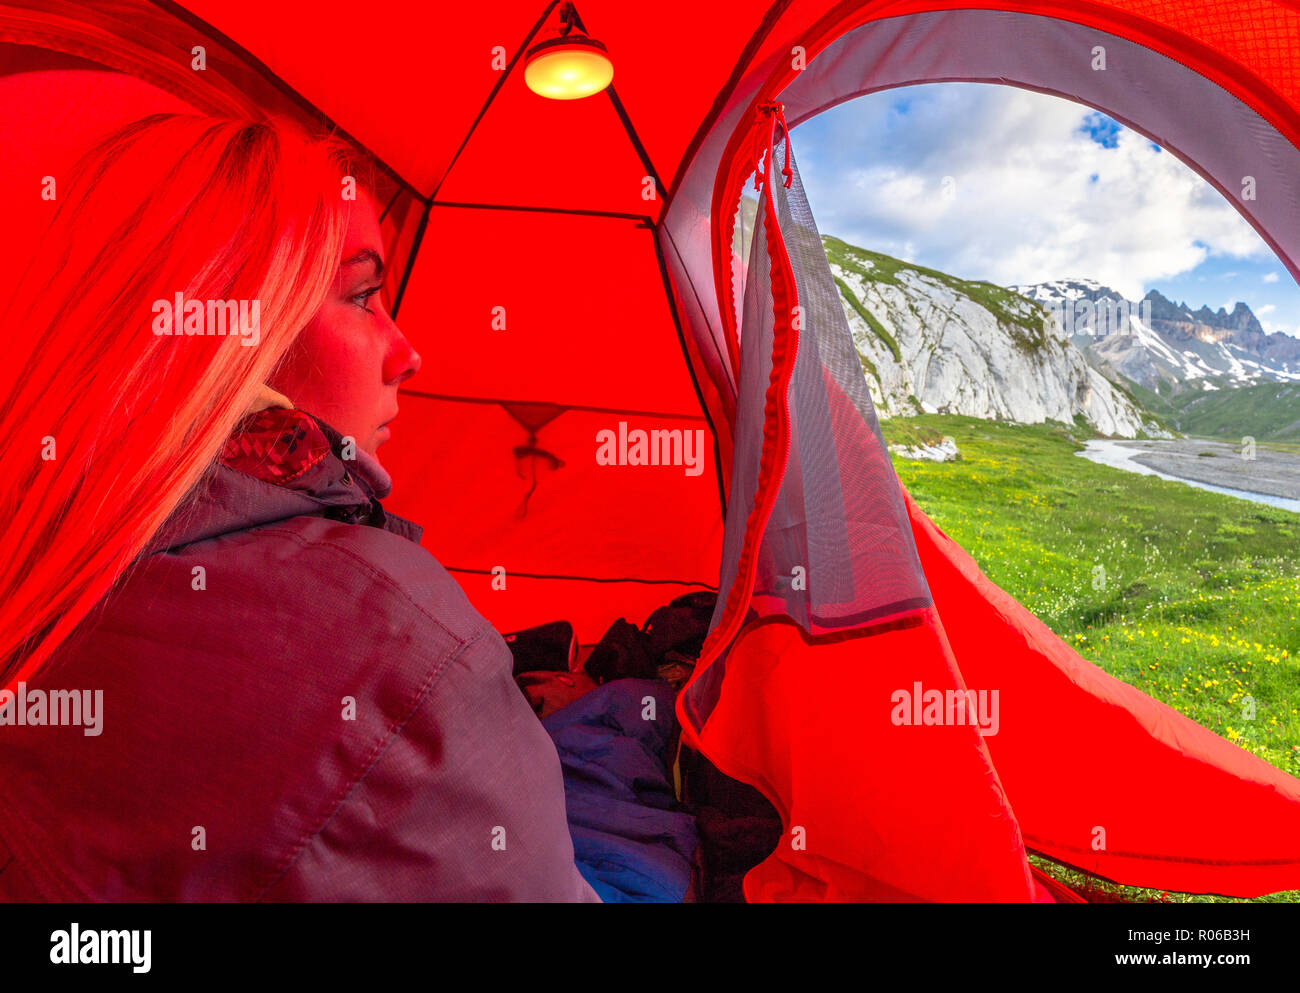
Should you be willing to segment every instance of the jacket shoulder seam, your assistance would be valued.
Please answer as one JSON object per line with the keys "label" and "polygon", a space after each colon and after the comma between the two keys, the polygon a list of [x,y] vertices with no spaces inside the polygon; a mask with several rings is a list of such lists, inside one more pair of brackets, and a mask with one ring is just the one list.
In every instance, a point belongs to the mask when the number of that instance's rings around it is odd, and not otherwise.
{"label": "jacket shoulder seam", "polygon": [[302,837],[287,854],[271,879],[256,893],[255,900],[260,902],[294,866],[307,848],[325,829],[352,797],[358,787],[367,777],[426,700],[434,684],[451,663],[462,656],[468,648],[481,640],[488,629],[483,628],[471,639],[461,644],[457,650],[444,656],[432,669],[422,684],[411,706],[401,719],[389,725],[387,733],[377,742],[359,765],[359,771],[342,785],[328,805],[328,812],[316,827]]}
{"label": "jacket shoulder seam", "polygon": [[[304,548],[318,548],[331,551],[350,560],[371,579],[381,582],[401,596],[404,602],[430,622],[455,640],[461,646],[478,639],[486,628],[481,628],[467,638],[455,633],[417,601],[411,597],[396,578],[386,570],[378,567],[366,557],[358,554],[334,540],[307,539],[296,531],[283,527],[284,521],[252,528],[240,533],[251,534],[276,535],[291,539]],[[329,522],[341,527],[370,527],[367,525],[351,525],[341,522]],[[324,518],[303,516],[310,520],[329,520]],[[380,527],[372,530],[391,534]],[[436,560],[429,556],[436,565]],[[393,535],[400,539],[401,535]]]}

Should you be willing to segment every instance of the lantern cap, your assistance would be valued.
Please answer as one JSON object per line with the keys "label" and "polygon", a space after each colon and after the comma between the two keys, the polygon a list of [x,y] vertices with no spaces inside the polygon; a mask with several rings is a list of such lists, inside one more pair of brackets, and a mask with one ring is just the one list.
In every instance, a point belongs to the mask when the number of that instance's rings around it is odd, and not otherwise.
{"label": "lantern cap", "polygon": [[581,34],[567,34],[544,40],[531,46],[526,54],[526,60],[531,60],[546,51],[570,47],[595,49],[607,55],[609,50],[602,42]]}

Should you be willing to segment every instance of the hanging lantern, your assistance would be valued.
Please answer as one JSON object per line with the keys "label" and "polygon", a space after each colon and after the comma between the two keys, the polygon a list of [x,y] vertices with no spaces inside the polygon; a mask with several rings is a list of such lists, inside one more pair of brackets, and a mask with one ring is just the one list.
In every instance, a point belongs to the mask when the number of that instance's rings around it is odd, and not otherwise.
{"label": "hanging lantern", "polygon": [[602,91],[612,82],[613,66],[604,44],[588,36],[572,4],[567,2],[560,12],[561,26],[558,36],[540,42],[529,49],[525,57],[524,78],[529,88],[540,96],[562,100],[580,99]]}

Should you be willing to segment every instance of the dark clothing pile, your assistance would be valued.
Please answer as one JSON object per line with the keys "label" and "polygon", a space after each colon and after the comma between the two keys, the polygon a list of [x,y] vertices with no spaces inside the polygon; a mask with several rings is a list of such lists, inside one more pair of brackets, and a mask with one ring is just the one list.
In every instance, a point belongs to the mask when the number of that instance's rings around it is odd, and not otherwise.
{"label": "dark clothing pile", "polygon": [[[682,802],[678,802],[670,771],[676,758],[679,731],[674,710],[675,694],[690,677],[705,640],[716,602],[716,593],[688,593],[655,610],[640,629],[623,617],[614,622],[584,662],[585,676],[601,684],[542,720],[555,743],[563,770],[569,821],[578,868],[605,902],[680,902],[688,892],[700,902],[743,902],[743,875],[773,852],[783,831],[778,813],[756,789],[724,775],[703,756],[687,748],[681,751]],[[538,695],[529,682],[554,672],[519,676],[524,692]],[[551,669],[564,667],[558,653]]]}
{"label": "dark clothing pile", "polygon": [[698,841],[693,817],[679,807],[669,775],[676,729],[673,689],[663,680],[617,679],[602,685],[542,721],[559,754],[563,771],[569,824],[578,869],[605,902],[681,902],[690,884],[692,863]]}

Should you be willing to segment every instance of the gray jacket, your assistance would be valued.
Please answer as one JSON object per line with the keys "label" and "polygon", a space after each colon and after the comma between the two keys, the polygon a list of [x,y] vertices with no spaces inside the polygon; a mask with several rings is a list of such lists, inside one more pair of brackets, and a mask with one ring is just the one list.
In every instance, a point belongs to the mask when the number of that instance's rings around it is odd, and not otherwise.
{"label": "gray jacket", "polygon": [[83,725],[0,724],[0,900],[597,901],[575,866],[557,750],[513,680],[510,650],[437,561],[418,545],[419,529],[381,509],[387,485],[372,459],[344,464],[335,432],[299,411],[261,413],[260,424],[233,437],[226,455],[94,614],[68,639],[28,693],[67,690],[102,691],[99,734]]}

